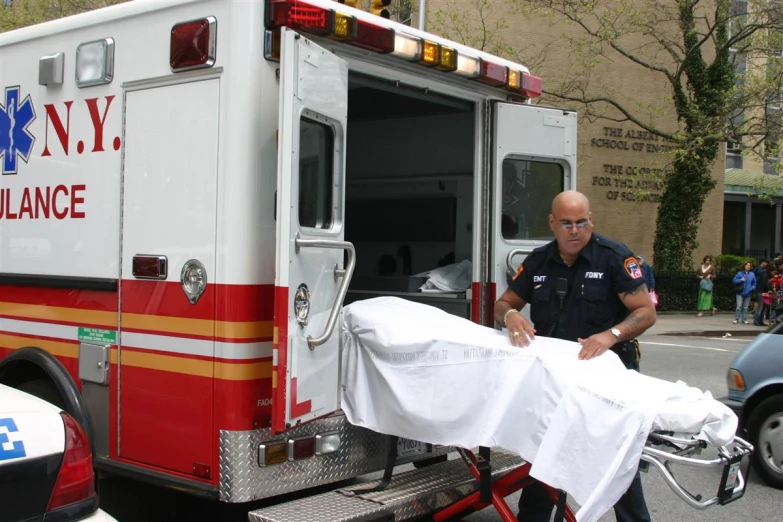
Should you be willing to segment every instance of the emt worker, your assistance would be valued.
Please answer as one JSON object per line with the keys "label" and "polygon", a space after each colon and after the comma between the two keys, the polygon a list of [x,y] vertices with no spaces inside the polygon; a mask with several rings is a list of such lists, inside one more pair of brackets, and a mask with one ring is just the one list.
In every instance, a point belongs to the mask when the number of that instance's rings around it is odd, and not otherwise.
{"label": "emt worker", "polygon": [[[523,262],[508,288],[494,305],[494,320],[506,327],[512,344],[521,347],[527,346],[538,334],[581,343],[579,359],[588,360],[599,356],[610,349],[618,355],[628,369],[633,369],[636,358],[633,340],[656,322],[656,311],[650,299],[641,268],[630,249],[623,244],[593,232],[593,224],[587,196],[575,191],[564,191],[554,198],[548,222],[556,240],[534,250]],[[523,489],[520,499],[518,521],[523,522],[549,522],[554,504],[543,486],[537,482]],[[628,490],[614,506],[617,522],[650,520],[642,489],[638,470]],[[533,325],[519,312],[527,303],[531,303],[530,314]]]}

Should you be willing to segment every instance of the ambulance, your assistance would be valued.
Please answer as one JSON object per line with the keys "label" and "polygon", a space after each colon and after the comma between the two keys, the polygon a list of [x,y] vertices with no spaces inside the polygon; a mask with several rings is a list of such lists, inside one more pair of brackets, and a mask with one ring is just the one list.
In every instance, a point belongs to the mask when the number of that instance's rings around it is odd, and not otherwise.
{"label": "ambulance", "polygon": [[[426,303],[486,326],[494,326],[491,308],[527,252],[551,239],[547,218],[553,196],[576,185],[576,112],[537,105],[542,81],[522,65],[338,2],[322,0],[136,0],[0,34],[0,382],[50,401],[77,419],[89,435],[97,469],[228,503],[242,503],[335,483],[415,460],[404,508],[390,508],[397,520],[441,508],[475,486],[475,480],[438,467],[450,450],[418,441],[400,440],[349,425],[341,411],[339,314],[344,304],[388,294]],[[469,283],[455,288],[429,284],[436,270],[461,272]]]}

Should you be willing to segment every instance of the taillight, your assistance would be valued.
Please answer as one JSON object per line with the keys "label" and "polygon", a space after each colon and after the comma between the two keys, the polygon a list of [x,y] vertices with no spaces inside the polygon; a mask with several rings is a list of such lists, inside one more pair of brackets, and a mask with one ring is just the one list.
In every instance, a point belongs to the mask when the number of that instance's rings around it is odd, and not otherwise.
{"label": "taillight", "polygon": [[199,68],[210,67],[215,63],[216,55],[216,19],[210,16],[202,19],[185,22],[176,25],[171,29],[170,50],[170,66],[173,71],[183,71]]}
{"label": "taillight", "polygon": [[66,413],[61,414],[65,427],[65,449],[62,462],[54,488],[48,504],[47,511],[53,510],[95,497],[93,463],[89,441],[84,431],[75,419]]}

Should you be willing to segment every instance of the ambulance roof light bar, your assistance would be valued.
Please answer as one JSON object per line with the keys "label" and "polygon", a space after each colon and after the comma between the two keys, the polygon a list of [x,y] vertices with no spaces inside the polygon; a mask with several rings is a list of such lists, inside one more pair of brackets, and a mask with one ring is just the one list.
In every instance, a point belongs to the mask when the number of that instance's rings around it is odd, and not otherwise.
{"label": "ambulance roof light bar", "polygon": [[284,26],[296,30],[336,40],[375,52],[391,54],[405,60],[448,72],[530,98],[541,96],[541,80],[522,66],[408,27],[395,28],[396,23],[345,6],[341,3],[322,0],[267,0],[266,27],[268,31],[266,56],[270,59],[279,59],[279,28]]}

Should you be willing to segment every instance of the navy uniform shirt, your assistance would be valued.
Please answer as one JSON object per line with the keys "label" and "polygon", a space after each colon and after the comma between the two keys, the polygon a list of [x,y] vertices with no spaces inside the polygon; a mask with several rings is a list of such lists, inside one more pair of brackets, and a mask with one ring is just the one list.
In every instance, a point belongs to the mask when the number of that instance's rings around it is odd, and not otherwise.
{"label": "navy uniform shirt", "polygon": [[[526,258],[508,287],[519,295],[530,307],[530,316],[537,335],[549,336],[576,342],[578,338],[585,338],[612,328],[624,320],[629,312],[617,295],[636,289],[645,282],[638,263],[630,249],[623,244],[593,232],[591,239],[570,268],[561,260],[556,241],[536,249]],[[560,299],[556,292],[557,282],[559,278],[566,279],[568,292],[563,301],[562,313]],[[553,332],[549,331],[557,320],[557,329]]]}

